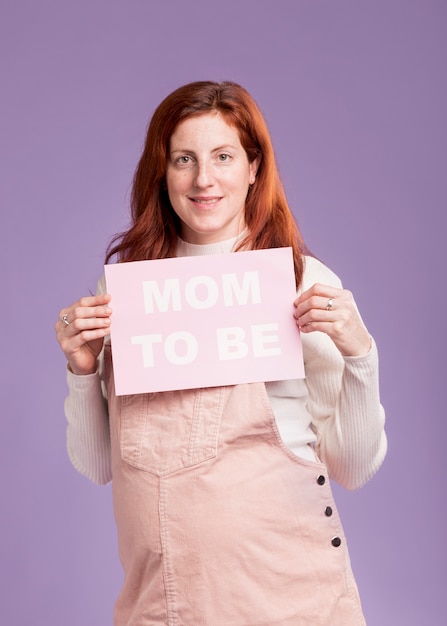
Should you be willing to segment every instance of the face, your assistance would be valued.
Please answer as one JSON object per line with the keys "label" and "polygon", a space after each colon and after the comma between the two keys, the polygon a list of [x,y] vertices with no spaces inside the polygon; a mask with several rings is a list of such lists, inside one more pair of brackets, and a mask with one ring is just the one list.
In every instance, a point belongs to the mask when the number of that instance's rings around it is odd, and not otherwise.
{"label": "face", "polygon": [[227,123],[222,116],[216,113],[211,113],[189,118],[179,124],[171,138],[167,166],[166,181],[170,202],[182,223],[181,238],[190,243],[201,244],[214,243],[235,237],[245,229],[245,202],[250,184],[254,183],[258,162],[249,163],[247,155],[240,142],[238,131]]}

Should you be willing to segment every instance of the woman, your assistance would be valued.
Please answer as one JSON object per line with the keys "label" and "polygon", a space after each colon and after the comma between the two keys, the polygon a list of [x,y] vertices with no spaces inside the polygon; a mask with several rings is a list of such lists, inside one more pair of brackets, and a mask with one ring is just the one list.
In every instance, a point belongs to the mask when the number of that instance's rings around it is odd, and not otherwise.
{"label": "woman", "polygon": [[55,332],[68,361],[69,395],[66,402],[69,454],[74,467],[94,481],[103,485],[113,479],[114,504],[125,582],[115,608],[115,626],[168,624],[186,626],[297,626],[301,625],[358,626],[365,623],[349,561],[346,543],[330,490],[329,476],[351,490],[360,487],[377,471],[385,456],[384,414],[379,401],[377,351],[350,294],[331,271],[315,258],[305,255],[303,242],[286,200],[276,168],[270,137],[261,113],[248,92],[234,83],[196,82],[177,89],[160,104],[151,120],[142,157],[135,173],[132,196],[132,227],[113,240],[106,262],[116,255],[120,262],[287,246],[292,246],[297,287],[295,318],[302,335],[306,379],[116,397],[114,390],[109,334],[112,313],[103,278],[96,296],[85,297],[61,311]]}

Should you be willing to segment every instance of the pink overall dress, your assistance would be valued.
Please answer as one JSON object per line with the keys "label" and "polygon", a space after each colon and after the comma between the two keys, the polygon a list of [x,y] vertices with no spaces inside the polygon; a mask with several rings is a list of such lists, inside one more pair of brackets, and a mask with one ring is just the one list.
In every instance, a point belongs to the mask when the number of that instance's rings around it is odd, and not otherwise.
{"label": "pink overall dress", "polygon": [[345,538],[332,496],[326,466],[298,458],[281,442],[264,383],[115,397],[110,352],[106,349],[106,362],[112,447],[113,490],[120,556],[125,574],[124,584],[115,606],[115,626],[364,626],[365,622],[350,564]]}

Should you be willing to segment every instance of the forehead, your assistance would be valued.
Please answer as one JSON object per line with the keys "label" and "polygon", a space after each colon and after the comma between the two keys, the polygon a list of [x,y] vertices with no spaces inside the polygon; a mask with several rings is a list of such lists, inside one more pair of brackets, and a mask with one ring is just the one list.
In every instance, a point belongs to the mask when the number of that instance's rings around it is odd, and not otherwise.
{"label": "forehead", "polygon": [[170,143],[170,149],[173,150],[188,147],[188,144],[201,145],[199,146],[225,145],[229,144],[237,147],[241,146],[238,130],[234,126],[230,125],[220,113],[216,112],[212,112],[189,117],[178,124],[171,136]]}

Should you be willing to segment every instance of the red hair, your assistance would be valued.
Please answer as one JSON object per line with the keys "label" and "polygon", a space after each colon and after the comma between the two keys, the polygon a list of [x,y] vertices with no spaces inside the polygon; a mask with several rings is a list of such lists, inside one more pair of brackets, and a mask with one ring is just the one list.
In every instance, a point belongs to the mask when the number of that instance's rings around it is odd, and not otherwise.
{"label": "red hair", "polygon": [[134,175],[131,199],[131,209],[132,225],[129,230],[114,237],[107,250],[106,263],[116,254],[119,262],[174,257],[181,226],[180,221],[171,206],[165,184],[170,139],[176,128],[182,121],[190,117],[212,112],[218,112],[227,123],[238,130],[241,142],[250,163],[259,158],[256,180],[250,189],[246,199],[245,216],[248,233],[237,249],[262,249],[291,246],[293,250],[296,281],[299,286],[302,277],[304,244],[300,232],[289,207],[277,169],[270,135],[265,121],[256,103],[247,91],[239,85],[231,82],[214,82],[204,81],[191,83],[177,89],[165,98],[155,111],[148,128],[144,149]]}

